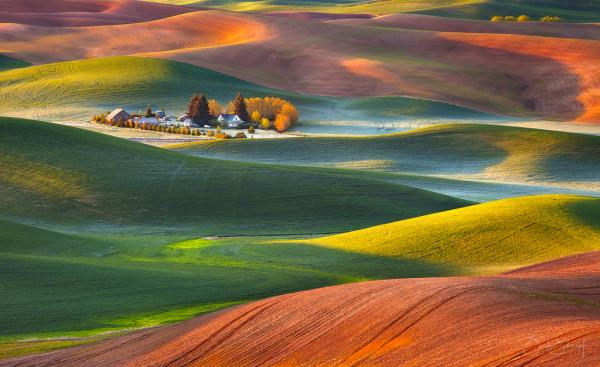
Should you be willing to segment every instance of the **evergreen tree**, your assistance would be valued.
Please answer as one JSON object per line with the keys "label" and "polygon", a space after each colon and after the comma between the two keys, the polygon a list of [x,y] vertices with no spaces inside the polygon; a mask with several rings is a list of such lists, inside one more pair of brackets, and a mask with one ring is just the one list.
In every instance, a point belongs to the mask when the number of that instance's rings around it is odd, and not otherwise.
{"label": "evergreen tree", "polygon": [[249,122],[250,121],[250,117],[247,110],[246,102],[244,98],[241,94],[242,93],[238,93],[233,101],[233,114],[237,114],[239,118],[245,122]]}
{"label": "evergreen tree", "polygon": [[150,106],[151,105],[148,105],[145,112],[145,117],[148,118],[153,117],[154,115]]}
{"label": "evergreen tree", "polygon": [[191,121],[196,121],[199,117],[199,113],[200,97],[198,94],[194,94],[191,98],[188,104],[187,117],[188,117],[193,120]]}
{"label": "evergreen tree", "polygon": [[208,100],[204,94],[194,94],[190,100],[188,106],[188,110],[187,115],[194,123],[201,124],[205,124],[209,123],[212,117],[213,117],[210,112]]}
{"label": "evergreen tree", "polygon": [[203,124],[208,124],[213,117],[213,115],[211,114],[209,105],[207,97],[203,94],[200,95],[199,108],[199,122]]}

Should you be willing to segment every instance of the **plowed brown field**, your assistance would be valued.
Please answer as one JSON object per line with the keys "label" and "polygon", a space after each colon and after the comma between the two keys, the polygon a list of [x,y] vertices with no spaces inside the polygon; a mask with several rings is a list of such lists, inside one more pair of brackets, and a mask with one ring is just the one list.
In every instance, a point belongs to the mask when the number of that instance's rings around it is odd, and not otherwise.
{"label": "plowed brown field", "polygon": [[140,332],[105,342],[0,363],[7,366],[247,366],[351,366],[355,365],[376,366],[466,366],[592,366],[600,363],[600,251],[524,268],[502,276],[390,280],[350,284],[284,295],[227,310],[179,324]]}

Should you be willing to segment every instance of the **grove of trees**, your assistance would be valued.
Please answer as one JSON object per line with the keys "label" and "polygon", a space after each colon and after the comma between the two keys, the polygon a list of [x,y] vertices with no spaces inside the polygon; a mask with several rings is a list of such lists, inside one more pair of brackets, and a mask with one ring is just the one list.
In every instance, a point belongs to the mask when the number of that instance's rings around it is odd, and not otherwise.
{"label": "grove of trees", "polygon": [[[502,16],[496,15],[489,18],[493,22],[512,22],[516,21],[521,22],[525,22],[532,21],[532,18],[526,15],[514,16],[511,15],[507,16]],[[539,19],[539,21],[544,22],[560,22],[563,20],[557,16],[544,16]]]}

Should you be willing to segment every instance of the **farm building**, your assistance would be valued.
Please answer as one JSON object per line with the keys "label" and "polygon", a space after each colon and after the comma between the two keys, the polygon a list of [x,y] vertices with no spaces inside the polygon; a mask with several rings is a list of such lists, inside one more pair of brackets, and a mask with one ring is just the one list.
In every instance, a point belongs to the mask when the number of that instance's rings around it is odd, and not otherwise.
{"label": "farm building", "polygon": [[112,111],[107,117],[106,115],[106,120],[109,122],[115,123],[121,121],[119,120],[125,121],[129,120],[131,116],[123,109],[119,108]]}
{"label": "farm building", "polygon": [[217,119],[219,123],[226,123],[228,127],[237,127],[244,122],[238,115],[234,114],[220,114],[218,118]]}

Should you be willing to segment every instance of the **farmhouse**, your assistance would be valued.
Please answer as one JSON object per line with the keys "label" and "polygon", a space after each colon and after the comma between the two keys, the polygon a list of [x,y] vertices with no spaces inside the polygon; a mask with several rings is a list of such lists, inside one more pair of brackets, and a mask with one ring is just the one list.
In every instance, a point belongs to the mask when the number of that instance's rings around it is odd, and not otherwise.
{"label": "farmhouse", "polygon": [[244,122],[238,115],[234,114],[220,114],[217,120],[220,123],[226,123],[228,127],[232,127],[234,128],[239,126],[239,125],[244,123]]}
{"label": "farmhouse", "polygon": [[130,119],[131,117],[124,109],[118,108],[113,111],[107,116],[106,117],[106,121],[113,123],[115,123],[121,121],[126,121]]}

